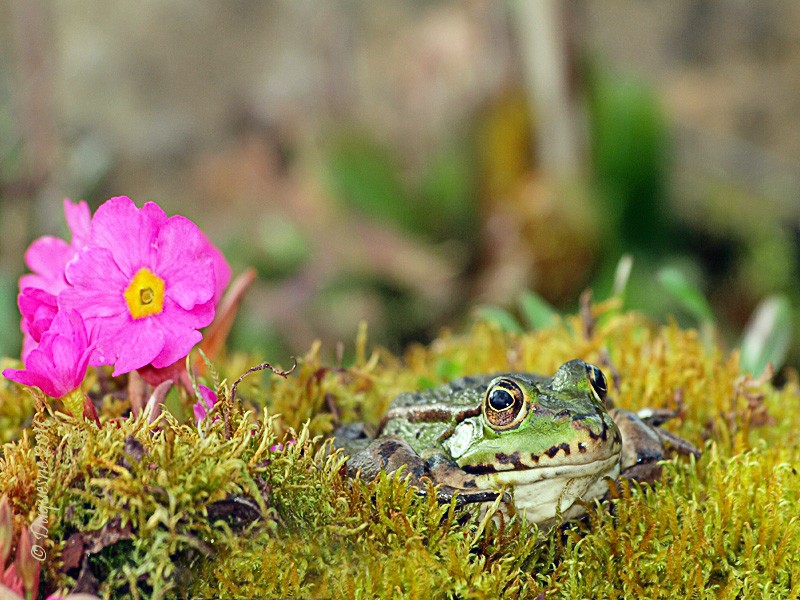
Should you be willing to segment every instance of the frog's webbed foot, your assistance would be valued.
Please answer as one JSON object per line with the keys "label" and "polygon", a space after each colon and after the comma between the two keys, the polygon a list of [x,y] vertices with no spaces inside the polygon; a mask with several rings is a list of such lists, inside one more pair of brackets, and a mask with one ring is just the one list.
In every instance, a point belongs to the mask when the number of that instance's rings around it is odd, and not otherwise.
{"label": "frog's webbed foot", "polygon": [[660,425],[678,416],[680,411],[666,408],[646,408],[638,411],[635,415],[643,421],[645,425],[650,426],[660,438],[668,456],[678,455],[683,456],[693,455],[697,460],[700,456],[699,450],[689,441],[667,430],[660,428]]}
{"label": "frog's webbed foot", "polygon": [[643,411],[638,414],[622,409],[614,409],[608,411],[619,429],[623,439],[620,466],[620,476],[642,482],[651,483],[660,479],[662,468],[659,462],[674,455],[692,455],[699,459],[700,454],[696,447],[688,441],[657,426],[676,415],[671,411]]}
{"label": "frog's webbed foot", "polygon": [[648,408],[650,407],[641,409],[635,413],[645,424],[656,427],[678,416],[680,411],[667,408]]}

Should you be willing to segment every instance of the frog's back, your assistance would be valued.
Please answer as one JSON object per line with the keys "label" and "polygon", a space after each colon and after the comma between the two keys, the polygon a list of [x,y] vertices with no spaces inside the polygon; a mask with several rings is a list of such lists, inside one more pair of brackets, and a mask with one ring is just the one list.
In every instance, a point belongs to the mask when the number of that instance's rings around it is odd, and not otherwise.
{"label": "frog's back", "polygon": [[480,403],[488,385],[492,380],[501,375],[510,375],[538,385],[551,379],[530,373],[496,373],[492,374],[471,375],[456,379],[437,387],[425,390],[401,393],[391,403],[390,409],[419,408],[426,406],[447,405],[457,409],[470,407]]}
{"label": "frog's back", "polygon": [[460,378],[437,387],[419,391],[404,392],[395,397],[391,404],[390,409],[410,409],[433,405],[470,406],[481,400],[481,395],[491,378],[491,376],[479,375]]}

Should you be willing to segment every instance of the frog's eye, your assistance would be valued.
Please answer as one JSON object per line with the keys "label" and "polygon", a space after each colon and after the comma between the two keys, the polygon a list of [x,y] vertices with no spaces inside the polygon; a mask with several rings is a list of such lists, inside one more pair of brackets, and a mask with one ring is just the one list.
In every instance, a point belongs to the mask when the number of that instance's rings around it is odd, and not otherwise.
{"label": "frog's eye", "polygon": [[527,406],[525,394],[521,387],[511,379],[501,378],[489,385],[483,405],[483,413],[490,426],[496,430],[504,430],[513,428],[521,422],[527,413]]}
{"label": "frog's eye", "polygon": [[601,370],[597,367],[590,364],[586,364],[587,374],[593,390],[601,402],[605,403],[608,389],[607,386],[607,382]]}

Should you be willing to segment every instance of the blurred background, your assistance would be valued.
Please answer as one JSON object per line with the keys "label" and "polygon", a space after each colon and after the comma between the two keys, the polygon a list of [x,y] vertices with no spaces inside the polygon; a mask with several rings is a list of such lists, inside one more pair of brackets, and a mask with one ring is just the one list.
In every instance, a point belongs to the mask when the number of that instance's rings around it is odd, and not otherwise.
{"label": "blurred background", "polygon": [[[43,233],[66,236],[61,199],[86,199],[93,208],[113,195],[127,195],[140,205],[148,200],[195,220],[225,253],[237,273],[252,265],[259,273],[234,327],[232,346],[278,361],[307,350],[315,338],[331,356],[338,341],[352,341],[360,321],[367,321],[371,340],[398,351],[411,340],[428,341],[444,326],[459,327],[479,312],[512,328],[536,326],[552,311],[575,311],[580,293],[590,287],[599,300],[619,292],[626,305],[662,320],[671,315],[735,346],[745,331],[786,349],[800,298],[797,285],[800,231],[800,4],[792,0],[673,0],[668,3],[621,0],[464,1],[156,0],[128,4],[95,0],[5,0],[0,8],[0,355],[20,351],[15,297],[26,245]],[[800,345],[789,347],[788,364],[800,365]]]}

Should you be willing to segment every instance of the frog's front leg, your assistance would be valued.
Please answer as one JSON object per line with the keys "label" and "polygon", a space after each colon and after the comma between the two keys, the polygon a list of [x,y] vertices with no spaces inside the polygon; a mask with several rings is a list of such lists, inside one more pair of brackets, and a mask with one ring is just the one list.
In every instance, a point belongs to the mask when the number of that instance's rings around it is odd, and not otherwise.
{"label": "frog's front leg", "polygon": [[363,449],[353,454],[346,463],[346,472],[349,477],[354,477],[360,472],[361,478],[367,481],[371,481],[378,477],[381,471],[392,473],[405,466],[404,474],[409,476],[412,484],[419,486],[423,477],[427,475],[427,468],[425,462],[411,447],[405,440],[396,436],[388,436],[374,440]]}
{"label": "frog's front leg", "polygon": [[608,411],[620,431],[622,438],[622,449],[620,463],[620,476],[642,482],[651,483],[660,479],[662,468],[659,462],[674,455],[692,455],[699,459],[700,453],[691,442],[657,426],[675,415],[666,416],[663,412],[659,412],[657,417],[651,418],[649,412],[642,412],[643,416],[626,410],[616,408]]}
{"label": "frog's front leg", "polygon": [[[490,489],[481,489],[476,485],[474,476],[467,473],[458,466],[455,462],[442,452],[434,452],[426,458],[425,462],[428,475],[432,481],[440,485],[437,489],[437,499],[442,503],[449,503],[456,494],[456,506],[476,503],[491,502],[497,499],[501,493]],[[511,496],[507,491],[503,496],[503,502],[511,503]]]}
{"label": "frog's front leg", "polygon": [[[356,453],[346,462],[346,474],[352,478],[359,472],[364,480],[370,481],[375,479],[383,470],[390,474],[404,466],[403,476],[409,476],[409,483],[424,492],[427,486],[426,480],[438,485],[437,492],[437,500],[443,503],[450,502],[455,494],[457,506],[473,503],[492,502],[501,494],[497,491],[477,488],[474,477],[465,472],[445,454],[440,452],[433,452],[425,458],[420,457],[405,440],[397,436],[387,436],[373,441],[364,449]],[[510,495],[506,500],[510,502]]]}

